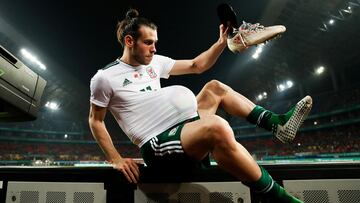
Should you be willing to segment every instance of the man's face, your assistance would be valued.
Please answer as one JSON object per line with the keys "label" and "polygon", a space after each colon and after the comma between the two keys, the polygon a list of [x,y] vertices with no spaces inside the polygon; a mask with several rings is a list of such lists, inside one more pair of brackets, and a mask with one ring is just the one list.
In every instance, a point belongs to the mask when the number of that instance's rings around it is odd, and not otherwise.
{"label": "man's face", "polygon": [[148,65],[151,61],[156,51],[156,46],[155,48],[156,43],[158,40],[157,35],[157,31],[149,27],[145,26],[141,26],[139,30],[140,34],[140,35],[135,44],[131,52],[133,58],[140,64],[144,65]]}

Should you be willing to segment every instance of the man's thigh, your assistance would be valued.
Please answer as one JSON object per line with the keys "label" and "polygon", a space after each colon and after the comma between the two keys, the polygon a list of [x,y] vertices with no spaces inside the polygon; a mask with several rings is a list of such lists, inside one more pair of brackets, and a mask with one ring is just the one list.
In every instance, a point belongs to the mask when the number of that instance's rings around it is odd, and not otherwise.
{"label": "man's thigh", "polygon": [[217,126],[225,125],[228,123],[224,119],[216,115],[210,115],[206,116],[200,117],[201,119],[191,122],[185,124],[182,130],[181,135],[181,142],[184,150],[189,156],[193,157],[198,160],[201,160],[209,154],[214,145],[214,129]]}

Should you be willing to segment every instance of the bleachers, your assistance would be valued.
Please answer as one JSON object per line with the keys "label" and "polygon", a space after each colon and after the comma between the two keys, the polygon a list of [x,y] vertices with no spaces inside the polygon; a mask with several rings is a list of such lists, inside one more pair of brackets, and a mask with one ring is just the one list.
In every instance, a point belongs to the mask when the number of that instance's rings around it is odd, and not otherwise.
{"label": "bleachers", "polygon": [[[225,115],[230,124],[233,128],[237,140],[248,149],[249,152],[258,160],[262,160],[271,159],[271,157],[291,157],[312,156],[326,154],[353,154],[360,151],[360,90],[352,90],[337,93],[329,93],[313,96],[314,102],[313,111],[305,122],[293,143],[288,144],[284,144],[274,138],[271,133],[250,124],[243,119]],[[0,160],[3,165],[10,164],[16,164],[16,161],[29,161],[27,163],[36,160],[67,161],[105,161],[105,158],[100,148],[93,138],[89,130],[85,128],[87,122],[79,122],[59,120],[50,120],[42,117],[33,123],[4,123],[0,124]],[[116,135],[116,137],[123,137],[122,140],[118,138],[114,139],[114,144],[121,154],[126,157],[140,158],[141,156],[138,148],[128,141],[125,141],[125,135]],[[273,106],[275,112],[282,113],[297,101],[295,99],[280,102]],[[266,108],[273,109],[271,106],[267,106],[269,102],[261,104]]]}

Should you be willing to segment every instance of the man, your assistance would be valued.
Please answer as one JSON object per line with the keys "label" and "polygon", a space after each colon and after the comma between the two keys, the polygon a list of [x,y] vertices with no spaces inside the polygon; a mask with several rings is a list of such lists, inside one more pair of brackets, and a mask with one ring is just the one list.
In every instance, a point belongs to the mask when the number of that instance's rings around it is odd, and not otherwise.
{"label": "man", "polygon": [[[301,202],[285,192],[283,188],[273,181],[270,175],[258,165],[244,147],[235,140],[233,132],[227,121],[216,115],[216,110],[220,105],[230,114],[245,118],[250,122],[274,132],[275,136],[284,142],[290,142],[294,137],[296,132],[310,110],[312,102],[308,95],[286,114],[280,115],[275,114],[255,104],[223,83],[213,80],[207,83],[196,97],[189,89],[181,86],[160,87],[160,77],[167,78],[171,75],[178,75],[204,72],[212,66],[227,45],[227,30],[221,24],[219,39],[207,50],[191,60],[174,60],[164,56],[156,55],[157,29],[156,25],[147,19],[139,17],[136,10],[131,9],[127,13],[126,18],[118,24],[117,37],[124,49],[122,56],[98,72],[91,80],[91,105],[89,119],[89,124],[95,138],[104,152],[108,161],[112,163],[114,168],[122,172],[129,182],[137,183],[139,176],[139,170],[135,162],[131,159],[122,157],[115,148],[104,124],[104,119],[107,109],[111,112],[122,129],[133,143],[139,146],[145,163],[150,167],[168,167],[175,166],[190,167],[197,164],[211,153],[219,167],[236,177],[253,190],[266,197],[276,202]],[[254,29],[241,36],[254,35],[259,32],[270,32],[266,29]],[[273,36],[271,32],[269,38]]]}

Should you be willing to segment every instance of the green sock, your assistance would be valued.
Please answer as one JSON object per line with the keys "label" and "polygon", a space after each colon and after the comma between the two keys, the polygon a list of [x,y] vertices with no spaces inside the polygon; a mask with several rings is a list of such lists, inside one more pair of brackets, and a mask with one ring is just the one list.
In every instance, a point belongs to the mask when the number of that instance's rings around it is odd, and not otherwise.
{"label": "green sock", "polygon": [[293,113],[295,109],[295,107],[294,107],[286,113],[284,114],[276,114],[270,111],[265,109],[262,107],[257,105],[254,108],[250,113],[246,119],[251,123],[270,131],[272,131],[274,125],[277,126],[278,124],[283,125],[287,122]]}
{"label": "green sock", "polygon": [[249,183],[243,183],[248,186],[249,186],[252,191],[273,202],[280,203],[302,203],[302,201],[294,197],[286,192],[283,187],[282,187],[272,179],[272,178],[265,169],[260,166],[260,167],[262,174],[259,180],[255,182]]}

